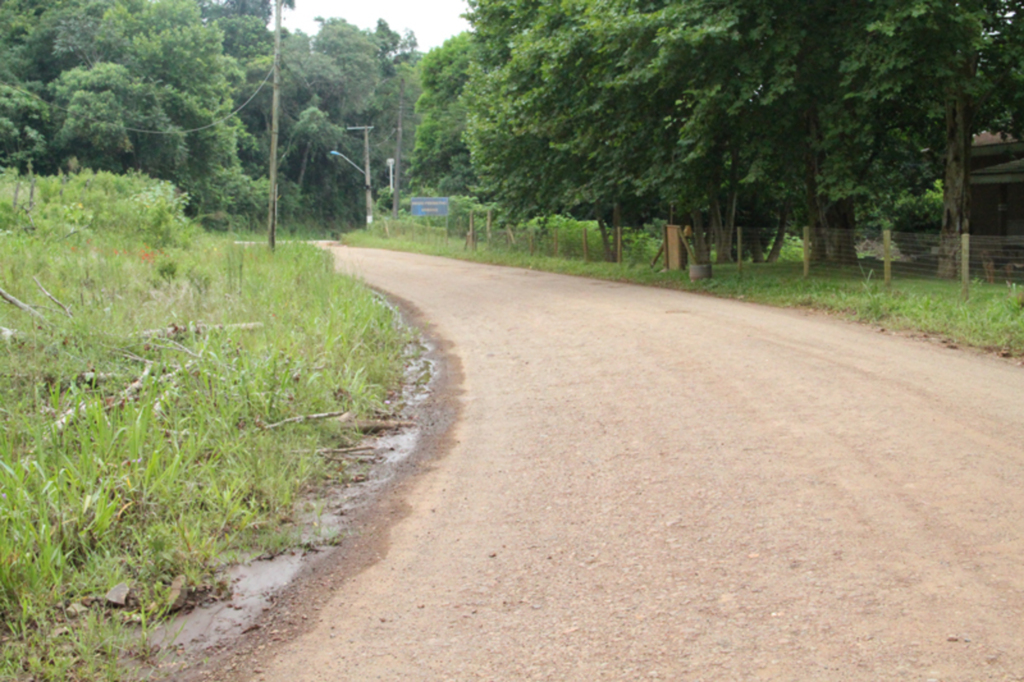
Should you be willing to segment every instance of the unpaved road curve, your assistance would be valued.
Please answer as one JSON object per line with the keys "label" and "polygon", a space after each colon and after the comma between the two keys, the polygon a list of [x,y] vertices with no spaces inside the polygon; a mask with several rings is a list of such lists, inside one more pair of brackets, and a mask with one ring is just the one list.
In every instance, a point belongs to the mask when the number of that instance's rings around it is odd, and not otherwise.
{"label": "unpaved road curve", "polygon": [[265,652],[252,679],[288,682],[355,680],[941,680],[1024,679],[1024,371],[1002,361],[915,341],[818,316],[687,294],[390,252],[336,248],[339,267],[417,306],[463,364],[464,382],[453,448],[408,487],[408,515],[391,526],[387,555],[340,586],[306,635]]}

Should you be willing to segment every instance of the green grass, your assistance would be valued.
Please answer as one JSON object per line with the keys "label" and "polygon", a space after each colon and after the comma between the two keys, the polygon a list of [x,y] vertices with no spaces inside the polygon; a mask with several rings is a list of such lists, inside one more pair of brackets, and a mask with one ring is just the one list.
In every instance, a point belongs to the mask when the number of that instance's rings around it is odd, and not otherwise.
{"label": "green grass", "polygon": [[[690,283],[685,272],[663,272],[648,266],[655,252],[649,250],[621,265],[607,262],[583,262],[580,257],[570,259],[525,253],[522,234],[517,240],[517,250],[508,250],[504,242],[492,249],[481,243],[476,251],[466,250],[463,239],[452,237],[446,245],[442,229],[436,236],[421,229],[400,231],[392,229],[392,239],[362,231],[345,234],[346,243],[355,246],[393,249],[607,280],[670,288],[779,306],[821,310],[866,323],[882,325],[890,329],[940,335],[963,345],[1024,356],[1024,289],[974,281],[969,301],[961,301],[959,282],[930,279],[895,279],[890,288],[880,281],[882,272],[856,268],[813,268],[810,278],[804,279],[798,252],[789,244],[781,262],[773,264],[743,263],[742,273],[736,264],[714,265],[714,279]],[[600,252],[600,242],[594,232],[588,236],[592,258]],[[536,251],[552,252],[549,243],[535,242]],[[568,239],[560,236],[560,249]]]}
{"label": "green grass", "polygon": [[[40,179],[32,217],[11,210],[11,178],[0,178],[0,287],[40,311],[45,323],[0,300],[0,327],[15,331],[0,350],[0,680],[120,680],[132,675],[119,661],[126,656],[149,656],[136,632],[164,616],[167,585],[179,574],[193,587],[212,584],[216,568],[228,557],[300,539],[291,517],[304,492],[346,475],[345,468],[315,455],[316,449],[352,443],[359,435],[330,419],[267,430],[263,426],[299,415],[347,410],[359,415],[383,413],[402,376],[402,355],[410,339],[388,306],[359,283],[334,273],[330,255],[307,244],[281,244],[275,252],[205,235],[181,215],[182,202],[168,186],[147,179],[84,174],[68,182],[61,198],[59,179]],[[121,581],[131,585],[134,597],[127,609],[107,609],[101,596]],[[142,332],[179,326],[171,338]],[[67,611],[73,604],[89,607],[74,619]],[[71,309],[70,318],[42,289]],[[23,178],[19,204],[28,196]],[[259,323],[249,330],[229,325]]]}

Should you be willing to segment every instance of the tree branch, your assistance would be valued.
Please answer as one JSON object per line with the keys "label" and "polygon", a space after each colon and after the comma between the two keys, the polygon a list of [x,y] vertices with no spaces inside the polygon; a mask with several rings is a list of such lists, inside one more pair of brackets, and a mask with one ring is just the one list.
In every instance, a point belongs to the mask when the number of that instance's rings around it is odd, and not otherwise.
{"label": "tree branch", "polygon": [[173,324],[166,328],[147,330],[139,332],[138,336],[145,338],[172,338],[192,332],[199,336],[212,330],[239,330],[246,331],[258,329],[264,326],[262,322],[255,322],[253,323],[247,323],[220,325],[208,325],[198,324],[193,327],[183,327]]}
{"label": "tree branch", "polygon": [[74,317],[69,308],[53,296],[51,293],[46,290],[36,277],[32,277],[37,286],[46,296],[60,307],[68,318]]}
{"label": "tree branch", "polygon": [[48,324],[48,320],[40,313],[28,305],[22,302],[1,288],[0,289],[0,297],[10,304],[35,317],[44,323]]}

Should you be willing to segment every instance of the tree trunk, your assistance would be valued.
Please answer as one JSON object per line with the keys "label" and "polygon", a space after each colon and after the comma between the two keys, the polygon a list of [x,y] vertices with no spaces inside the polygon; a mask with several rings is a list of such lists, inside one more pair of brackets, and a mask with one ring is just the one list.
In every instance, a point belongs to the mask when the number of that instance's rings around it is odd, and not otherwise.
{"label": "tree trunk", "polygon": [[606,224],[599,215],[597,218],[598,225],[604,251],[604,258],[606,262],[615,262],[615,257],[612,247],[610,238]]}
{"label": "tree trunk", "polygon": [[779,214],[779,221],[775,239],[767,259],[768,264],[777,262],[781,253],[781,249],[784,244],[785,240],[786,229],[789,217],[790,205],[788,200],[784,202]]}
{"label": "tree trunk", "polygon": [[853,197],[845,197],[830,204],[827,213],[828,217],[827,224],[830,229],[828,235],[828,260],[844,265],[856,265],[857,259],[855,240],[856,217],[855,212],[855,203]]}
{"label": "tree trunk", "polygon": [[957,264],[960,248],[960,235],[970,233],[971,194],[970,182],[971,134],[974,111],[973,102],[968,94],[960,92],[946,101],[946,154],[943,201],[944,205],[939,249],[938,276],[946,278],[955,278],[958,271]]}
{"label": "tree trunk", "polygon": [[696,264],[706,264],[710,262],[709,243],[706,232],[702,213],[700,209],[694,209],[691,213],[694,248],[694,252]]}
{"label": "tree trunk", "polygon": [[305,148],[300,166],[300,171],[297,183],[299,191],[301,192],[305,173],[311,148],[311,142],[308,142]]}
{"label": "tree trunk", "polygon": [[734,146],[730,151],[729,189],[727,197],[726,216],[724,224],[721,224],[721,216],[719,212],[719,228],[716,241],[716,262],[721,263],[733,263],[732,249],[736,223],[736,215],[738,199],[738,151]]}
{"label": "tree trunk", "polygon": [[810,227],[811,245],[811,261],[825,261],[828,256],[827,235],[827,210],[823,207],[825,198],[819,193],[818,178],[820,171],[821,160],[818,148],[821,136],[818,115],[814,109],[806,114],[807,128],[807,145],[805,157],[805,181],[807,212],[807,219]]}

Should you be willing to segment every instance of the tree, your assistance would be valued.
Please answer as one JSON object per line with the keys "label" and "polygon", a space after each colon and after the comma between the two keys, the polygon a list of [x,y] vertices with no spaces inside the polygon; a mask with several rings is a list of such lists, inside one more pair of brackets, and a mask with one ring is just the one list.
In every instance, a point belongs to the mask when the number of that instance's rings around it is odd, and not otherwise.
{"label": "tree", "polygon": [[418,185],[432,188],[443,195],[468,195],[477,182],[468,147],[463,138],[467,124],[468,110],[462,99],[462,92],[468,80],[473,56],[472,36],[467,32],[446,40],[443,46],[431,50],[418,65],[423,91],[416,103],[416,112],[422,117],[415,134],[414,164],[410,170],[410,176]]}
{"label": "tree", "polygon": [[944,205],[940,244],[939,275],[951,277],[956,273],[960,234],[970,234],[970,166],[973,135],[983,130],[1018,134],[1024,117],[1024,8],[1017,0],[968,0],[956,3],[940,0],[887,0],[877,3],[875,21],[870,25],[871,39],[862,46],[855,65],[865,75],[862,96],[873,101],[905,103],[919,98],[930,105],[930,116],[944,126]]}

